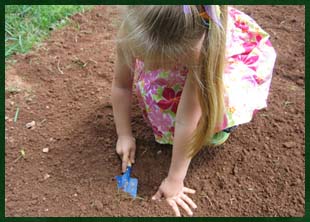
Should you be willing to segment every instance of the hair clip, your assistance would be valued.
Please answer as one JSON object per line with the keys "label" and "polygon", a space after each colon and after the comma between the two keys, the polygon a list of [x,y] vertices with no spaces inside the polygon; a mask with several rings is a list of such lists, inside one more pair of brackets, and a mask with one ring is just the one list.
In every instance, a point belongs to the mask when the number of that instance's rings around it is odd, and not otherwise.
{"label": "hair clip", "polygon": [[212,21],[218,25],[219,27],[223,28],[222,23],[221,25],[220,15],[221,13],[219,5],[203,5],[205,10],[205,11]]}
{"label": "hair clip", "polygon": [[183,5],[183,10],[185,14],[187,14],[191,13],[191,10],[189,5]]}
{"label": "hair clip", "polygon": [[[198,14],[203,18],[203,20],[204,24],[208,27],[210,26],[209,21],[212,20],[212,22],[216,23],[219,27],[223,28],[220,19],[220,15],[221,13],[219,5],[203,5],[205,11]],[[187,14],[191,13],[191,10],[189,5],[183,5],[183,10],[185,14]]]}

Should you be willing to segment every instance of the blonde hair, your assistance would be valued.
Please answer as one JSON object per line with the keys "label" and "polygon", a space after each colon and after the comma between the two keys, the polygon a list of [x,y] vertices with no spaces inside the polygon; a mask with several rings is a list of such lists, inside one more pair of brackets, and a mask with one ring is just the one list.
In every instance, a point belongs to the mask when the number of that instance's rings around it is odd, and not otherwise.
{"label": "blonde hair", "polygon": [[[195,67],[193,71],[195,81],[198,86],[198,93],[202,114],[197,126],[189,143],[188,154],[191,158],[205,145],[211,145],[211,140],[214,134],[221,124],[223,120],[223,113],[224,109],[223,98],[223,85],[222,78],[224,66],[226,35],[227,6],[220,6],[221,15],[220,18],[223,28],[210,21],[209,28],[204,25],[202,18],[199,14],[199,6],[189,6],[192,13],[184,13],[182,5],[176,6],[169,5],[155,6],[147,6],[130,6],[126,7],[122,24],[120,28],[117,40],[117,49],[122,53],[124,61],[131,67],[134,58],[141,58],[144,62],[146,68],[151,68],[154,64],[163,67],[177,61],[181,58],[187,57],[186,60],[187,65]],[[203,44],[200,53],[198,64],[194,59],[195,47],[199,41],[204,35]]]}

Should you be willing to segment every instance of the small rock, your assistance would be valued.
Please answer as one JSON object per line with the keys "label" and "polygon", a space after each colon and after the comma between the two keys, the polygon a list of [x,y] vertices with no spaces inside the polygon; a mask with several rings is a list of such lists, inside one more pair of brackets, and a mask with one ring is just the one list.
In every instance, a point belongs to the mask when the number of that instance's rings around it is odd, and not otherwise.
{"label": "small rock", "polygon": [[298,178],[299,179],[297,179],[290,183],[292,184],[289,185],[293,186],[296,186],[300,184],[301,182],[302,184],[302,180]]}
{"label": "small rock", "polygon": [[284,169],[286,172],[290,172],[290,171],[289,167],[285,167]]}
{"label": "small rock", "polygon": [[305,202],[304,198],[301,197],[299,198],[298,199],[299,204],[304,205],[305,203]]}
{"label": "small rock", "polygon": [[283,145],[284,147],[289,149],[294,147],[296,145],[295,142],[291,141],[283,143]]}
{"label": "small rock", "polygon": [[47,106],[46,105],[46,109],[49,109],[51,107]]}
{"label": "small rock", "polygon": [[32,98],[28,97],[30,98],[26,98],[26,102],[31,102],[32,100]]}
{"label": "small rock", "polygon": [[232,171],[233,175],[237,175],[238,173],[238,167],[235,165],[233,168],[233,173]]}
{"label": "small rock", "polygon": [[292,217],[296,217],[296,210],[295,209],[291,209],[289,212],[289,216]]}
{"label": "small rock", "polygon": [[80,188],[78,186],[76,189],[77,194],[81,194],[82,192]]}
{"label": "small rock", "polygon": [[272,155],[268,153],[267,155],[269,159],[272,158]]}
{"label": "small rock", "polygon": [[162,150],[159,150],[157,153],[157,155],[160,155],[162,152]]}
{"label": "small rock", "polygon": [[12,106],[15,104],[14,101],[11,101],[10,104]]}
{"label": "small rock", "polygon": [[32,200],[36,200],[40,197],[38,195],[34,194],[32,194],[31,197]]}
{"label": "small rock", "polygon": [[35,126],[35,121],[31,121],[33,122],[30,122],[26,124],[26,128],[30,129]]}
{"label": "small rock", "polygon": [[302,79],[298,79],[297,82],[298,85],[304,85],[304,80]]}
{"label": "small rock", "polygon": [[37,205],[38,204],[38,200],[31,200],[30,203],[32,205]]}
{"label": "small rock", "polygon": [[44,176],[44,180],[48,179],[49,177],[50,179],[50,175],[46,173]]}
{"label": "small rock", "polygon": [[76,193],[72,196],[77,197],[79,195]]}
{"label": "small rock", "polygon": [[5,116],[5,120],[8,120],[10,118],[7,116]]}
{"label": "small rock", "polygon": [[48,153],[49,152],[49,148],[43,148],[42,151],[44,153]]}
{"label": "small rock", "polygon": [[6,208],[9,209],[14,209],[16,206],[17,205],[13,202],[7,202],[6,204]]}
{"label": "small rock", "polygon": [[295,156],[299,156],[302,155],[301,151],[297,149],[294,149],[294,154]]}
{"label": "small rock", "polygon": [[300,184],[304,182],[302,180],[298,178],[296,181],[299,185]]}
{"label": "small rock", "polygon": [[82,211],[86,211],[87,209],[85,205],[81,205],[80,208]]}
{"label": "small rock", "polygon": [[241,183],[240,178],[236,178],[236,181],[239,185]]}
{"label": "small rock", "polygon": [[101,201],[97,200],[94,202],[94,204],[95,208],[99,211],[103,209],[103,205]]}

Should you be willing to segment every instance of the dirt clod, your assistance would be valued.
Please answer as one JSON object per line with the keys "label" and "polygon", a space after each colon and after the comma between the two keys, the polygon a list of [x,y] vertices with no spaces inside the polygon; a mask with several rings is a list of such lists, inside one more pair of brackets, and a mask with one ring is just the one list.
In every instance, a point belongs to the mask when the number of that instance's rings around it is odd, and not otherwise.
{"label": "dirt clod", "polygon": [[45,173],[43,179],[44,177],[44,181],[45,180],[51,177],[50,176],[50,175],[46,173],[46,175]]}
{"label": "dirt clod", "polygon": [[32,121],[26,124],[26,128],[30,129],[34,127],[35,125],[35,121]]}
{"label": "dirt clod", "polygon": [[48,153],[49,152],[49,148],[43,148],[42,151],[44,153]]}
{"label": "dirt clod", "polygon": [[283,143],[283,146],[286,148],[290,148],[288,149],[295,147],[296,145],[297,144],[293,141],[291,141]]}
{"label": "dirt clod", "polygon": [[[131,176],[139,179],[138,196],[144,199],[121,198],[117,193],[115,176],[120,174],[121,162],[115,151],[117,137],[111,106],[111,87],[116,60],[115,40],[120,22],[119,10],[114,6],[96,6],[94,9],[72,16],[72,23],[61,29],[54,29],[49,38],[31,52],[33,58],[38,58],[30,63],[26,56],[17,54],[11,58],[17,62],[5,69],[6,87],[13,84],[9,80],[22,79],[29,89],[33,89],[33,100],[27,104],[23,91],[15,94],[5,93],[5,116],[14,117],[17,104],[20,109],[18,121],[5,120],[5,196],[6,200],[5,217],[91,217],[122,216],[126,217],[173,216],[173,211],[164,201],[154,202],[149,200],[168,173],[172,154],[172,146],[156,144],[152,131],[144,120],[135,95],[132,98],[132,127],[136,141],[137,150]],[[236,7],[251,15],[269,34],[278,56],[270,89],[267,108],[259,111],[250,123],[240,125],[231,134],[227,142],[218,147],[205,147],[193,158],[184,182],[187,187],[196,189],[196,194],[190,195],[198,206],[193,216],[202,217],[303,217],[305,213],[305,145],[305,92],[304,88],[305,72],[305,5],[257,5],[245,6],[239,5]],[[27,161],[21,160],[14,162],[21,147],[27,148]],[[24,125],[32,120],[37,121],[39,130],[27,130]],[[46,147],[53,151],[43,155],[41,149]],[[84,63],[80,65],[73,62],[77,58]],[[33,193],[38,195],[38,199],[32,198]],[[45,118],[44,124],[38,124]],[[241,62],[251,62],[250,59]],[[34,129],[35,124],[29,128]]]}
{"label": "dirt clod", "polygon": [[94,207],[97,208],[95,209],[99,211],[103,210],[103,205],[101,201],[97,200],[94,201]]}

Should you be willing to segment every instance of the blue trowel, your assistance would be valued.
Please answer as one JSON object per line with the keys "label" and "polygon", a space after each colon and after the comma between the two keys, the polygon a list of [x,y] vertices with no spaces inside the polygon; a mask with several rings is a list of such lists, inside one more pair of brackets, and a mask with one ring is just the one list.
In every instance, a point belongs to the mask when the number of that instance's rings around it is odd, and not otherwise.
{"label": "blue trowel", "polygon": [[128,193],[134,198],[136,198],[137,194],[138,179],[136,178],[132,178],[130,177],[131,173],[131,164],[129,164],[126,169],[125,173],[124,173],[121,175],[115,177],[117,182],[117,186],[119,190],[120,189]]}

